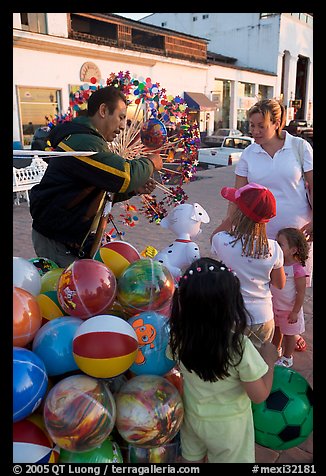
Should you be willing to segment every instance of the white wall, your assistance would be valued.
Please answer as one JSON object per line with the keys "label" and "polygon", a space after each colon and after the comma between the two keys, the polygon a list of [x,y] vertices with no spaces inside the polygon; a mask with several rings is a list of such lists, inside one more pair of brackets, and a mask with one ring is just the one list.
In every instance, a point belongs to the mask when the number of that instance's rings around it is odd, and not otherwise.
{"label": "white wall", "polygon": [[[141,21],[162,27],[162,23],[166,22],[165,27],[197,36],[209,39],[208,50],[227,56],[233,57],[237,59],[236,65],[272,72],[278,76],[274,84],[274,96],[279,97],[281,89],[282,58],[284,51],[288,51],[287,65],[285,75],[284,103],[288,106],[290,98],[294,99],[297,60],[299,55],[309,58],[309,67],[306,88],[306,118],[312,123],[313,103],[313,26],[305,23],[289,13],[278,14],[260,19],[260,13],[207,13],[154,13],[146,17]],[[254,82],[249,79],[249,73],[243,74],[240,71],[239,75],[246,77],[241,81]],[[197,17],[197,21],[193,21],[193,17]],[[202,17],[208,15],[207,20]]]}
{"label": "white wall", "polygon": [[[134,63],[124,58],[124,52],[120,52],[119,59],[115,60],[109,60],[97,59],[92,56],[75,56],[71,54],[60,54],[20,48],[13,48],[13,72],[14,84],[18,86],[51,87],[62,91],[62,112],[66,111],[69,105],[69,84],[77,85],[81,83],[79,76],[81,67],[85,61],[95,62],[102,74],[102,78],[106,80],[110,73],[129,70],[132,77],[151,77],[152,81],[159,82],[161,88],[165,88],[168,94],[175,96],[179,94],[182,98],[185,91],[202,92],[211,100],[211,93],[214,89],[215,78],[236,81],[243,81],[269,85],[275,88],[276,76],[261,75],[256,73],[214,65],[207,65],[151,55],[142,54],[142,57],[152,58],[152,66]],[[19,140],[18,108],[16,92],[14,89],[13,105],[14,115],[14,140]],[[231,128],[236,125],[236,111],[232,111]],[[109,52],[117,49],[107,48],[109,57]],[[92,48],[98,48],[95,44]]]}
{"label": "white wall", "polygon": [[47,20],[48,34],[51,35],[57,36],[68,37],[68,24],[67,20],[68,14],[66,13],[47,13]]}
{"label": "white wall", "polygon": [[[209,39],[208,50],[222,55],[234,57],[238,60],[236,65],[255,68],[276,73],[277,69],[277,60],[279,29],[279,16],[275,16],[264,19],[259,18],[260,13],[208,13],[209,17],[203,20],[204,13],[153,13],[155,14],[145,17],[144,22],[161,26],[162,22],[167,22],[166,28]],[[193,21],[193,17],[197,17],[197,21]]]}
{"label": "white wall", "polygon": [[288,14],[282,14],[280,33],[279,51],[281,55],[285,51],[287,51],[289,56],[290,68],[288,82],[288,88],[285,100],[288,102],[291,98],[294,99],[297,61],[299,55],[305,56],[309,59],[306,89],[306,102],[305,106],[306,114],[306,118],[311,124],[313,121],[313,39],[313,29],[308,25],[299,20],[289,16]]}
{"label": "white wall", "polygon": [[[127,50],[68,39],[67,13],[47,13],[47,22],[49,35],[40,35],[26,31],[19,31],[20,25],[20,14],[12,14],[15,27],[19,29],[14,31],[13,68],[14,90],[13,101],[14,121],[14,140],[19,140],[19,113],[15,86],[48,87],[62,90],[62,112],[66,111],[69,105],[69,85],[80,85],[80,68],[87,60],[96,63],[102,73],[102,79],[106,79],[112,72],[124,71],[129,70],[132,77],[151,77],[152,81],[159,82],[161,88],[165,88],[168,94],[174,96],[179,95],[183,97],[184,91],[204,93],[210,100],[215,87],[215,79],[223,79],[232,81],[234,94],[237,90],[237,81],[248,82],[270,86],[275,90],[277,83],[276,76],[217,65],[197,63],[179,59]],[[233,97],[233,109],[230,114],[231,122],[229,127],[236,127],[236,117],[237,99]],[[37,48],[38,38],[42,41]]]}
{"label": "white wall", "polygon": [[[65,37],[68,38],[68,24],[67,20],[68,14],[66,13],[47,13],[46,16],[47,29],[47,33],[50,35]],[[21,22],[20,13],[13,13],[13,28],[21,29]]]}

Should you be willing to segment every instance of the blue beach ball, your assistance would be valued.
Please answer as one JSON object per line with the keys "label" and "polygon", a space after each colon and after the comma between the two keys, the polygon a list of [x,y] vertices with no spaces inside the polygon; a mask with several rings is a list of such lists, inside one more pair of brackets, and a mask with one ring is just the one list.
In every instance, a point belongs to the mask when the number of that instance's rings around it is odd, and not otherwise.
{"label": "blue beach ball", "polygon": [[73,356],[72,348],[73,338],[78,327],[84,322],[82,319],[69,316],[63,316],[49,321],[41,327],[34,337],[32,350],[41,358],[45,365],[48,376],[52,376],[61,375],[73,371],[78,370],[78,367]]}
{"label": "blue beach ball", "polygon": [[42,360],[32,351],[24,348],[14,347],[13,350],[13,421],[15,422],[24,419],[35,411],[41,403],[47,389],[48,379],[45,366]]}
{"label": "blue beach ball", "polygon": [[137,375],[149,374],[162,376],[168,372],[176,365],[175,361],[170,359],[166,356],[166,352],[169,340],[169,332],[170,330],[168,318],[162,314],[152,311],[145,311],[134,316],[128,319],[128,321],[136,332],[139,347],[135,362],[130,366],[130,371]]}

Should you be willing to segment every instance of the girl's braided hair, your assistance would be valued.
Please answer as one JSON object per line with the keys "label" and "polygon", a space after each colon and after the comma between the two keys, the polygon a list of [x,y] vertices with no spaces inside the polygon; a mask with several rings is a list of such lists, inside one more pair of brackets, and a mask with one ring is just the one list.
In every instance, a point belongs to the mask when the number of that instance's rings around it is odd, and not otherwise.
{"label": "girl's braided hair", "polygon": [[257,223],[252,220],[242,213],[241,209],[236,209],[231,219],[231,229],[229,234],[235,238],[232,242],[234,244],[240,240],[242,245],[242,255],[257,258],[266,258],[271,256],[266,230],[266,223]]}

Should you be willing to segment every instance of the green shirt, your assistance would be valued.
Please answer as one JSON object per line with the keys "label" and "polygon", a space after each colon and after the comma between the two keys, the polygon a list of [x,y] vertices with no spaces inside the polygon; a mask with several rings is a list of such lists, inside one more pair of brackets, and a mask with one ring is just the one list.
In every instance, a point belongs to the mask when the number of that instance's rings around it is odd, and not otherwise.
{"label": "green shirt", "polygon": [[186,412],[196,418],[204,420],[221,419],[231,419],[238,415],[245,414],[251,406],[251,402],[241,382],[251,382],[257,380],[267,373],[268,369],[268,365],[248,338],[244,335],[244,351],[242,360],[236,367],[232,367],[228,369],[230,376],[216,382],[206,382],[199,378],[195,372],[189,372],[180,361],[180,369],[182,373],[184,381],[184,388],[183,399]]}

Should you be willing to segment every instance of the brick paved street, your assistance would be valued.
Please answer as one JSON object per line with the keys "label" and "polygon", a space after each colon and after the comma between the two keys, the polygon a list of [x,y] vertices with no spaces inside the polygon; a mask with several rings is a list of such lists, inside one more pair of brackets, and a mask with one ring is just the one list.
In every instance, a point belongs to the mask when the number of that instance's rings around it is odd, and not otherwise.
{"label": "brick paved street", "polygon": [[[210,255],[209,235],[225,215],[228,202],[222,198],[219,193],[222,186],[234,186],[234,167],[224,167],[197,172],[199,179],[183,187],[189,197],[188,203],[197,202],[206,210],[210,217],[210,223],[202,225],[202,233],[195,240],[199,247],[201,256]],[[142,214],[138,213],[139,220],[134,228],[128,227],[119,222],[119,214],[124,212],[117,203],[113,208],[113,213],[118,229],[125,232],[123,239],[133,245],[141,252],[148,244],[159,250],[165,247],[176,238],[170,231],[148,221]],[[20,206],[14,205],[13,212],[13,231],[14,235],[13,250],[14,256],[20,256],[28,259],[35,256],[31,240],[31,219],[26,202],[22,202]],[[282,451],[276,451],[256,445],[256,463],[313,463],[313,440],[312,435],[303,443],[297,447]],[[299,372],[307,379],[311,386],[313,385],[313,292],[311,287],[307,290],[304,308],[305,312],[306,331],[304,335],[307,343],[307,350],[303,352],[296,352],[293,368]],[[141,206],[140,197],[135,197],[129,202],[137,207]],[[158,198],[162,196],[159,191],[155,191]]]}

